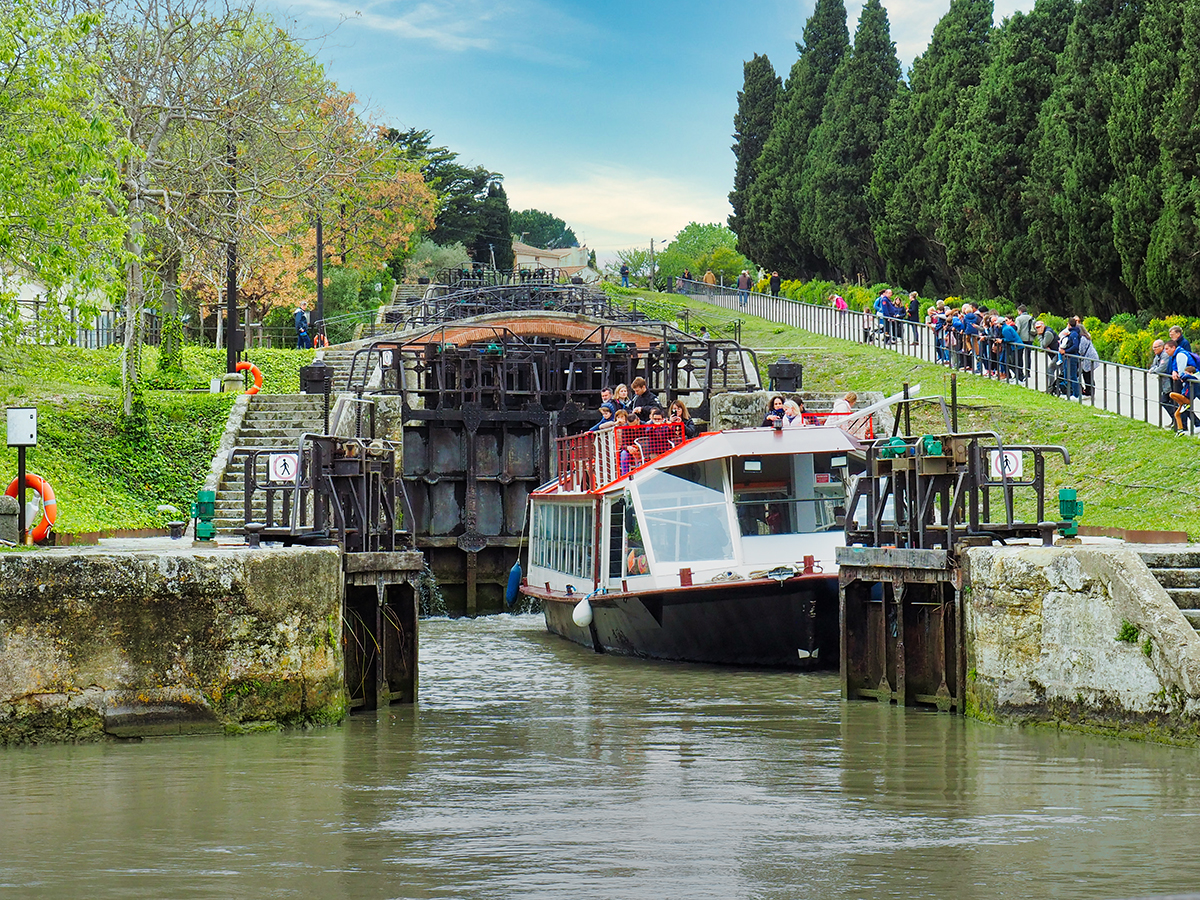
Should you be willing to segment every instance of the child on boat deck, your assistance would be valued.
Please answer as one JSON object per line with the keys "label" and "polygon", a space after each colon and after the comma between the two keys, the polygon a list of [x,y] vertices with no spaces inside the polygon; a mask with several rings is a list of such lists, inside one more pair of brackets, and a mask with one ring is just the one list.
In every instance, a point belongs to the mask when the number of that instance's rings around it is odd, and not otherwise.
{"label": "child on boat deck", "polygon": [[606,403],[599,407],[599,411],[601,416],[600,420],[591,427],[588,431],[597,431],[607,427],[615,427],[614,413],[611,406]]}

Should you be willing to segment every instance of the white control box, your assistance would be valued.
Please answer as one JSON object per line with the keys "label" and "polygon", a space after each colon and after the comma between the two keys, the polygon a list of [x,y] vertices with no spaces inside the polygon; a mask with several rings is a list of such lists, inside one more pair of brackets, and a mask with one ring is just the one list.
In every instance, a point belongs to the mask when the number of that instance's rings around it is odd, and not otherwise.
{"label": "white control box", "polygon": [[7,444],[11,447],[29,447],[36,446],[37,440],[37,408],[7,408]]}

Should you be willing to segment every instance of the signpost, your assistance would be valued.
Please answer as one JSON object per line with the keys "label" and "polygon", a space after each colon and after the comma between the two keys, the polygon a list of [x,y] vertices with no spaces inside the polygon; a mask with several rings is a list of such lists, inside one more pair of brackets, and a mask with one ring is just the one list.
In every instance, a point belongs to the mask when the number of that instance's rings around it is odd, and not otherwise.
{"label": "signpost", "polygon": [[995,450],[989,452],[991,474],[993,478],[1002,479],[1006,476],[1011,479],[1017,479],[1023,476],[1023,453],[1019,451],[1001,451]]}
{"label": "signpost", "polygon": [[26,448],[36,446],[37,436],[37,408],[7,408],[7,446],[18,448],[18,530],[20,543],[25,544],[27,537],[27,524],[25,503],[26,473]]}

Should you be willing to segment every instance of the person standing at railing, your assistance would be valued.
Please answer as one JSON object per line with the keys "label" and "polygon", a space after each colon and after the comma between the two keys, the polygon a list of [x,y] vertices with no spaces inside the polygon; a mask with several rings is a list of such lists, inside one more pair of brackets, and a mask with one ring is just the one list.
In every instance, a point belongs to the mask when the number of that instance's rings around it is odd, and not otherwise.
{"label": "person standing at railing", "polygon": [[685,439],[691,439],[697,436],[697,426],[686,405],[682,400],[677,399],[670,404],[668,422],[674,424],[678,424],[682,426]]}
{"label": "person standing at railing", "polygon": [[1176,325],[1169,328],[1169,340],[1175,341],[1177,347],[1191,353],[1192,349],[1189,341],[1184,335],[1181,327]]}
{"label": "person standing at railing", "polygon": [[1167,342],[1166,351],[1171,355],[1168,370],[1173,383],[1169,397],[1177,407],[1174,414],[1178,433],[1187,430],[1189,423],[1196,421],[1196,415],[1188,409],[1196,399],[1198,385],[1197,372],[1200,368],[1200,357],[1182,348],[1174,339]]}
{"label": "person standing at railing", "polygon": [[713,272],[709,268],[706,272],[703,278],[703,282],[710,288],[715,287],[717,283],[717,279]]}
{"label": "person standing at railing", "polygon": [[915,346],[919,345],[920,307],[919,295],[917,291],[910,291],[907,312],[907,317],[911,334],[911,344]]}
{"label": "person standing at railing", "polygon": [[1098,353],[1086,329],[1080,324],[1081,335],[1080,348],[1080,367],[1083,383],[1082,392],[1084,396],[1093,396],[1095,392],[1094,379],[1094,371],[1100,360]]}
{"label": "person standing at railing", "polygon": [[1026,305],[1018,305],[1017,310],[1018,314],[1013,321],[1022,345],[1016,349],[1019,373],[1017,377],[1022,381],[1027,381],[1030,373],[1032,346],[1034,342],[1033,327],[1034,317],[1028,313]]}
{"label": "person standing at railing", "polygon": [[773,298],[778,298],[780,293],[781,283],[781,279],[779,274],[777,271],[773,271],[770,276],[769,285],[770,293]]}
{"label": "person standing at railing", "polygon": [[1047,387],[1052,393],[1060,364],[1059,356],[1060,342],[1057,334],[1042,321],[1036,321],[1034,327],[1035,337],[1039,346],[1046,352],[1045,369],[1046,373]]}
{"label": "person standing at railing", "polygon": [[749,295],[752,284],[751,278],[747,270],[742,270],[737,281],[737,287],[739,303],[740,307],[746,307],[748,304]]}
{"label": "person standing at railing", "polygon": [[609,405],[603,404],[599,407],[600,419],[588,431],[598,431],[602,429],[615,427],[614,413],[612,409]]}
{"label": "person standing at railing", "polygon": [[1060,350],[1063,360],[1069,395],[1071,399],[1081,399],[1080,377],[1079,373],[1081,336],[1077,320],[1072,319],[1066,331],[1065,337],[1060,340]]}
{"label": "person standing at railing", "polygon": [[638,376],[630,383],[634,393],[630,408],[635,417],[644,422],[648,420],[651,409],[657,408],[661,409],[661,405],[655,395],[649,391],[644,377]]}
{"label": "person standing at railing", "polygon": [[1170,374],[1171,354],[1167,351],[1165,341],[1156,338],[1152,346],[1153,357],[1148,370],[1150,374],[1158,376],[1158,390],[1160,406],[1167,412],[1169,418],[1175,412],[1175,402],[1169,397],[1174,387]]}
{"label": "person standing at railing", "polygon": [[862,320],[863,343],[871,343],[876,326],[876,314],[872,306],[868,305],[862,309]]}
{"label": "person standing at railing", "polygon": [[1017,328],[1015,318],[1010,315],[1005,319],[1001,329],[1001,334],[1003,343],[1002,354],[1002,361],[1007,370],[1008,379],[1012,382],[1023,381],[1022,357],[1024,346]]}

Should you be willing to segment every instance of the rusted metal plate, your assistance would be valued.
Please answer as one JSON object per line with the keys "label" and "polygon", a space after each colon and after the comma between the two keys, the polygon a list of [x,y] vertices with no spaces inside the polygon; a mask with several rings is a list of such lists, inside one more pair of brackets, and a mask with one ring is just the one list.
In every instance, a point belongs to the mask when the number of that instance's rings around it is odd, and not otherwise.
{"label": "rusted metal plate", "polygon": [[951,564],[951,556],[947,550],[926,550],[902,548],[842,547],[836,549],[836,560],[839,566],[918,569],[947,569]]}

